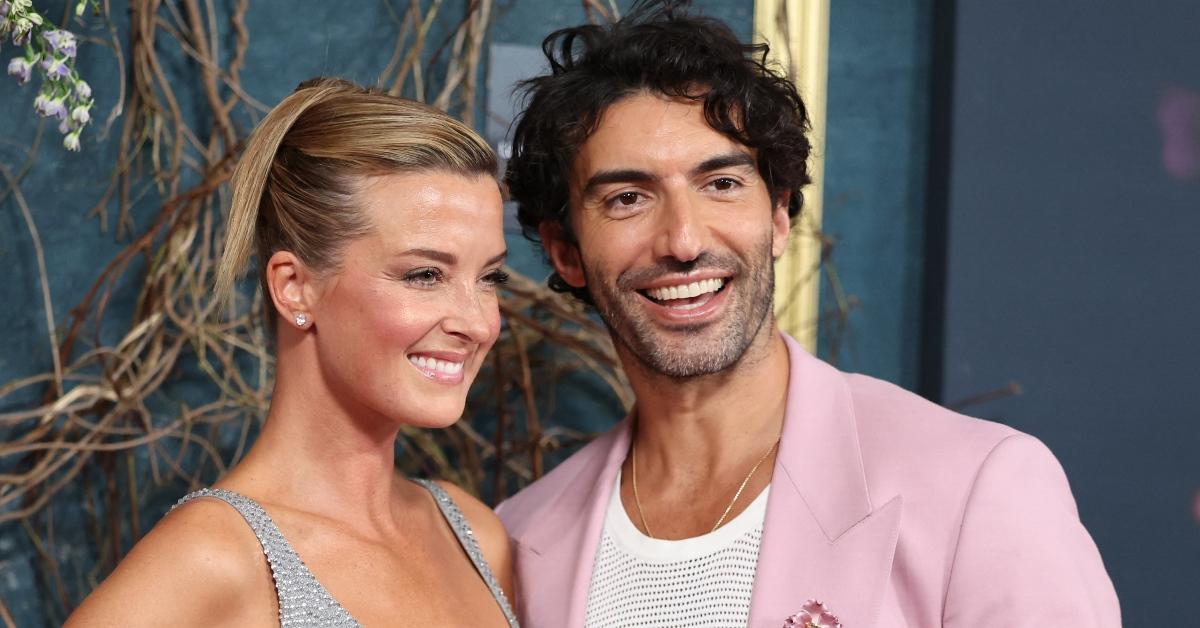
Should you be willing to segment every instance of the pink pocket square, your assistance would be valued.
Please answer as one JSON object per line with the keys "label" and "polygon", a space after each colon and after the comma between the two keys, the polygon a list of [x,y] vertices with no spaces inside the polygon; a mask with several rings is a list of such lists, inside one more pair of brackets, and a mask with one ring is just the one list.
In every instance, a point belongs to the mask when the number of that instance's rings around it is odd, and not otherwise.
{"label": "pink pocket square", "polygon": [[803,606],[799,612],[787,618],[784,624],[784,628],[843,628],[836,616],[829,612],[823,603],[810,599]]}

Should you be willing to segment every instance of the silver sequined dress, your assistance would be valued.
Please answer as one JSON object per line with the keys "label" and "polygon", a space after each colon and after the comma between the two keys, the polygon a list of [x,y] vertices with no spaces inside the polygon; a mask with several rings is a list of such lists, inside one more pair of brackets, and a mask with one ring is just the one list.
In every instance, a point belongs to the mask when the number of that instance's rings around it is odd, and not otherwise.
{"label": "silver sequined dress", "polygon": [[[216,498],[229,504],[241,514],[258,538],[272,573],[277,594],[281,628],[361,628],[361,624],[350,615],[315,578],[263,508],[253,500],[232,491],[206,488],[186,495],[174,507],[200,497]],[[465,518],[454,501],[441,487],[427,480],[413,480],[432,493],[443,515],[502,610],[510,626],[517,627],[518,623],[507,599],[485,559]]]}

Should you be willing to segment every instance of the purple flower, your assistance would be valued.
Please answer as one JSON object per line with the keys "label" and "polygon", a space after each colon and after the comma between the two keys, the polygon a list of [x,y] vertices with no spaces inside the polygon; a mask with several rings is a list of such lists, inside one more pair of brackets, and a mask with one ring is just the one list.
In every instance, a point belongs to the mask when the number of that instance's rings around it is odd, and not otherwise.
{"label": "purple flower", "polygon": [[10,60],[7,70],[8,75],[16,77],[19,84],[25,84],[30,80],[33,63],[30,60],[23,57],[17,57]]}
{"label": "purple flower", "polygon": [[83,101],[89,100],[92,96],[92,91],[89,84],[81,79],[75,82],[74,92],[77,99]]}
{"label": "purple flower", "polygon": [[68,151],[78,152],[80,149],[80,137],[79,139],[80,130],[77,129],[65,135],[63,139],[63,145]]}
{"label": "purple flower", "polygon": [[67,116],[67,112],[63,97],[49,98],[42,92],[35,98],[34,107],[36,112],[40,115],[46,117],[55,117],[63,121]]}
{"label": "purple flower", "polygon": [[829,612],[823,603],[810,599],[802,607],[801,611],[787,618],[783,628],[842,628],[838,618]]}
{"label": "purple flower", "polygon": [[18,18],[13,25],[13,43],[19,46],[24,45],[29,42],[32,30],[34,25],[32,21],[27,18]]}
{"label": "purple flower", "polygon": [[77,41],[74,35],[69,31],[58,29],[47,31],[41,35],[46,42],[57,54],[72,58],[76,56]]}
{"label": "purple flower", "polygon": [[27,11],[28,5],[22,5],[22,0],[16,0],[13,4],[10,12],[11,16],[8,21],[12,24],[14,43],[18,45],[24,45],[28,42],[35,26],[39,26],[43,23],[43,19],[41,15],[35,12]]}
{"label": "purple flower", "polygon": [[9,2],[5,1],[0,1],[0,19],[7,18],[10,11],[11,6]]}
{"label": "purple flower", "polygon": [[48,117],[52,116],[61,120],[67,118],[67,111],[64,103],[62,99],[50,99],[47,105],[45,115]]}
{"label": "purple flower", "polygon": [[55,81],[65,78],[70,75],[70,69],[67,65],[66,60],[58,57],[51,57],[41,61],[40,65],[45,72],[48,80]]}

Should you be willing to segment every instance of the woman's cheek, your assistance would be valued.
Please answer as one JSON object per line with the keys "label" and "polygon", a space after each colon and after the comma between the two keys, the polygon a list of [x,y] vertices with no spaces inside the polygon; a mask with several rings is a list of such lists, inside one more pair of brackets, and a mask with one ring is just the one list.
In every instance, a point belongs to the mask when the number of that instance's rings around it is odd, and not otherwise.
{"label": "woman's cheek", "polygon": [[375,321],[375,328],[384,334],[389,341],[407,346],[415,343],[426,335],[431,328],[435,326],[436,320],[433,315],[433,308],[425,307],[403,306],[393,305],[378,316]]}
{"label": "woman's cheek", "polygon": [[493,311],[490,322],[490,326],[493,340],[498,336],[501,325],[501,316],[498,305]]}

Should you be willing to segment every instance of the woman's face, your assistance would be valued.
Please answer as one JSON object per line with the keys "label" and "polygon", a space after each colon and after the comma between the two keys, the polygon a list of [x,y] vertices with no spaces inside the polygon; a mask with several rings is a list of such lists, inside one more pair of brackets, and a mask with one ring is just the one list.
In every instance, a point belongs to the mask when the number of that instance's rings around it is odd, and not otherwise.
{"label": "woman's face", "polygon": [[502,198],[494,178],[436,171],[381,176],[368,180],[357,198],[373,229],[344,247],[339,270],[318,282],[312,332],[323,378],[343,406],[405,424],[426,427],[443,427],[454,423],[463,413],[468,388],[499,333],[497,286],[505,278],[502,268],[506,250],[502,229]]}

